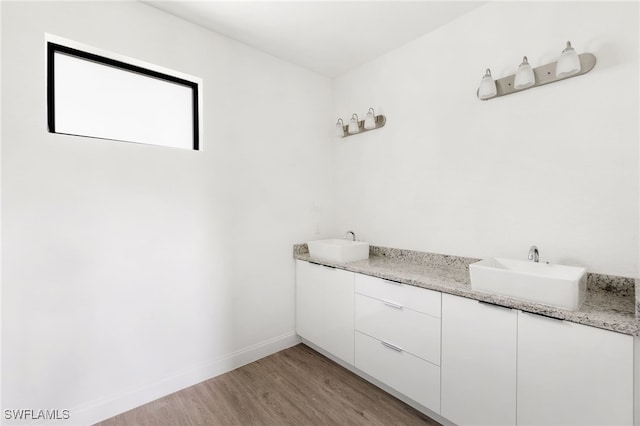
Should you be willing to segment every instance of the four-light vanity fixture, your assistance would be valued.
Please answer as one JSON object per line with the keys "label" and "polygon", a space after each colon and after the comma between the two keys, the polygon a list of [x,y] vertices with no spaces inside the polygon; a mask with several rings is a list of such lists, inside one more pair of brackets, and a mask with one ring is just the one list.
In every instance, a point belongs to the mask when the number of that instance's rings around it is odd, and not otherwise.
{"label": "four-light vanity fixture", "polygon": [[477,93],[478,98],[485,100],[510,94],[530,88],[539,86],[572,77],[588,73],[595,66],[596,60],[595,56],[590,53],[582,53],[579,56],[568,41],[557,62],[551,63],[532,69],[526,56],[523,59],[515,74],[494,81],[491,75],[490,69],[487,69],[485,74],[480,83]]}
{"label": "four-light vanity fixture", "polygon": [[352,114],[351,118],[348,125],[344,124],[343,120],[339,118],[336,124],[336,137],[344,137],[383,127],[386,123],[386,117],[383,115],[375,115],[375,112],[373,108],[369,108],[369,109],[364,120],[359,120],[357,113]]}

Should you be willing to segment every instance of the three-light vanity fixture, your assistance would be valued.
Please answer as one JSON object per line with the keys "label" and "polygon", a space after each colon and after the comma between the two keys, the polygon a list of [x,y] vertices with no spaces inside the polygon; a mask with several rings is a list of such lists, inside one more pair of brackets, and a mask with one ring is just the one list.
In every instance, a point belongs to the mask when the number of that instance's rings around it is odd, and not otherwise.
{"label": "three-light vanity fixture", "polygon": [[515,74],[494,81],[489,68],[485,74],[480,83],[477,93],[478,98],[485,100],[510,94],[530,88],[539,86],[572,77],[588,73],[595,66],[596,60],[595,56],[590,53],[582,53],[579,56],[568,41],[558,60],[558,61],[537,67],[532,69],[525,55]]}
{"label": "three-light vanity fixture", "polygon": [[345,125],[343,120],[339,118],[336,124],[336,137],[344,137],[383,127],[386,123],[386,117],[383,115],[375,115],[375,112],[373,108],[369,108],[369,109],[364,120],[359,120],[357,113],[352,114],[351,118],[348,125]]}

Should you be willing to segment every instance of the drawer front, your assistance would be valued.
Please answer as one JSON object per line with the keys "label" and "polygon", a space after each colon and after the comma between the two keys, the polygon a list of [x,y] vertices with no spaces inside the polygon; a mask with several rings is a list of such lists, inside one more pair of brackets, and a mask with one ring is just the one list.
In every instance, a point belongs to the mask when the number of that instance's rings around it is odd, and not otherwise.
{"label": "drawer front", "polygon": [[441,319],[404,308],[402,306],[389,303],[356,293],[355,306],[355,326],[356,330],[382,341],[390,343],[418,357],[440,366],[440,345]]}
{"label": "drawer front", "polygon": [[355,336],[355,367],[435,412],[440,414],[440,368],[437,366],[412,355],[404,351],[399,351],[384,345],[381,341],[356,331]]}
{"label": "drawer front", "polygon": [[401,305],[413,310],[439,318],[441,315],[441,293],[405,284],[397,283],[379,278],[360,274],[356,274],[356,282],[355,287],[357,293]]}

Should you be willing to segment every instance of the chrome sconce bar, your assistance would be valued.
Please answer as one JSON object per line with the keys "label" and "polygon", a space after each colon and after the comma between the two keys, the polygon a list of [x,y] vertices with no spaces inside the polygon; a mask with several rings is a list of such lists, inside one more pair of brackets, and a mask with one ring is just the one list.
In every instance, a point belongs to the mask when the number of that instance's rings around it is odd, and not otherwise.
{"label": "chrome sconce bar", "polygon": [[374,130],[383,127],[386,123],[386,117],[383,115],[375,115],[375,112],[373,108],[369,108],[369,109],[364,120],[360,120],[356,113],[352,114],[348,125],[345,125],[343,120],[339,118],[336,124],[336,136],[341,138],[365,132],[370,130]]}
{"label": "chrome sconce bar", "polygon": [[596,57],[590,53],[577,54],[568,41],[566,47],[557,61],[531,69],[526,56],[525,56],[516,73],[494,81],[488,68],[477,91],[477,97],[482,100],[487,100],[521,91],[585,74],[592,70],[596,63]]}

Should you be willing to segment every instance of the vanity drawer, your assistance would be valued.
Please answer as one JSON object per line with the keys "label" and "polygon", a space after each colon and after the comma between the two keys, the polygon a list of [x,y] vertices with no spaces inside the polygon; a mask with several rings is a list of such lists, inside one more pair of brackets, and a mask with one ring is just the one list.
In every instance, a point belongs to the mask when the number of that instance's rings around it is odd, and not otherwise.
{"label": "vanity drawer", "polygon": [[441,316],[441,293],[409,285],[361,274],[355,274],[355,291],[357,293],[403,306],[409,309],[440,318]]}
{"label": "vanity drawer", "polygon": [[428,408],[436,413],[440,413],[440,368],[407,352],[392,347],[381,341],[356,331],[355,336],[355,366],[362,371]]}
{"label": "vanity drawer", "polygon": [[441,319],[411,310],[395,304],[376,299],[360,294],[355,294],[355,326],[356,330],[380,340],[388,342],[418,357],[440,366],[440,347]]}

